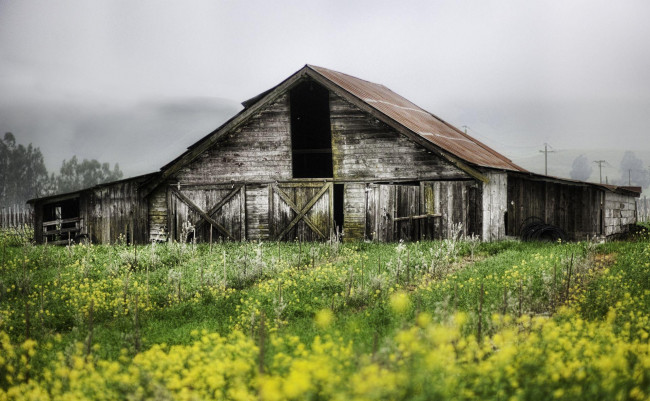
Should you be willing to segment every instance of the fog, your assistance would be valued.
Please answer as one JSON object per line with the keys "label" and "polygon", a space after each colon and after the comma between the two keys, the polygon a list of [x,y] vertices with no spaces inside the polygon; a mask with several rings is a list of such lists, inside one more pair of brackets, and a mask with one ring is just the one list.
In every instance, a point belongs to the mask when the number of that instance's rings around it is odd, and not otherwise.
{"label": "fog", "polygon": [[536,1],[425,1],[403,2],[362,1],[184,2],[83,0],[50,2],[0,1],[0,132],[13,132],[20,143],[39,145],[50,171],[58,168],[62,160],[75,154],[80,158],[96,158],[103,162],[119,163],[126,176],[155,171],[241,109],[239,103],[277,84],[308,62],[382,84],[458,127],[468,126],[468,132],[514,160],[524,160],[549,143],[556,149],[592,149],[649,150],[650,114],[650,26],[646,20],[650,12],[650,2]]}

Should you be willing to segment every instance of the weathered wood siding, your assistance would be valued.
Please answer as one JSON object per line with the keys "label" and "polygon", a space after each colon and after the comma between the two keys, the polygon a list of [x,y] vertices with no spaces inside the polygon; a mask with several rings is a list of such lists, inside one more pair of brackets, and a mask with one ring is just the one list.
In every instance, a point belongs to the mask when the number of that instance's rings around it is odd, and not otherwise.
{"label": "weathered wood siding", "polygon": [[238,129],[225,135],[213,146],[177,173],[174,178],[183,184],[226,183],[230,181],[245,182],[256,182],[274,180],[284,180],[292,178],[290,120],[288,95],[285,94],[269,105]]}
{"label": "weathered wood siding", "polygon": [[635,197],[605,191],[604,196],[605,200],[604,205],[604,214],[605,212],[604,223],[605,235],[609,236],[610,235],[622,233],[628,231],[628,225],[636,223],[637,219],[636,201]]}
{"label": "weathered wood siding", "polygon": [[[480,235],[481,221],[480,185],[471,179],[462,181],[448,181],[422,182],[418,185],[401,185],[369,184],[366,191],[365,239],[381,241],[393,241],[402,240],[411,241],[423,239],[442,239],[451,237],[455,226],[459,228],[458,235]],[[420,218],[428,214],[441,216]],[[415,219],[402,219],[409,217],[419,217]]]}
{"label": "weathered wood siding", "polygon": [[149,233],[149,241],[167,241],[169,232],[168,227],[167,186],[161,186],[151,193],[147,199],[148,205]]}
{"label": "weathered wood siding", "polygon": [[317,182],[281,183],[269,185],[269,234],[271,240],[294,240],[311,241],[324,240],[329,238],[332,227],[333,187],[331,182],[315,181]]}
{"label": "weathered wood siding", "polygon": [[147,202],[138,193],[139,181],[121,181],[95,188],[84,192],[80,199],[80,213],[84,220],[88,233],[94,242],[106,244],[116,243],[121,237],[128,242],[143,243],[147,242],[148,210]]}
{"label": "weathered wood siding", "polygon": [[346,183],[344,186],[344,216],[343,229],[345,241],[366,239],[366,209],[367,205],[366,192],[366,184],[362,183]]}
{"label": "weathered wood siding", "polygon": [[603,194],[603,190],[591,185],[572,185],[553,182],[536,180],[510,175],[508,179],[508,196],[507,235],[521,236],[521,230],[531,219],[538,218],[544,222],[561,228],[570,240],[583,240],[588,237],[602,234],[601,221],[601,205]]}
{"label": "weathered wood siding", "polygon": [[256,241],[269,239],[269,190],[268,185],[246,185],[246,225],[247,231],[246,235],[247,239]]}
{"label": "weathered wood siding", "polygon": [[482,216],[481,193],[481,186],[477,181],[471,180],[461,181],[443,181],[425,182],[421,183],[422,191],[422,213],[431,214],[441,214],[441,217],[433,220],[434,224],[426,227],[423,237],[427,238],[442,239],[449,238],[455,230],[454,229],[460,227],[459,235],[481,235]]}
{"label": "weathered wood siding", "polygon": [[333,93],[330,93],[330,109],[334,179],[370,179],[410,179],[415,180],[469,178],[466,174],[448,162],[433,154],[396,131]]}
{"label": "weathered wood siding", "polygon": [[488,172],[484,174],[488,178],[489,182],[483,184],[482,195],[482,239],[485,241],[492,241],[502,239],[506,235],[505,214],[507,211],[508,177],[506,173],[496,172]]}
{"label": "weathered wood siding", "polygon": [[410,190],[419,190],[419,188],[411,186],[371,184],[368,186],[366,214],[366,237],[370,240],[385,242],[399,240],[399,236],[395,232],[395,228],[393,222],[393,218],[399,213],[398,208],[400,204],[397,202],[398,192],[401,194]]}

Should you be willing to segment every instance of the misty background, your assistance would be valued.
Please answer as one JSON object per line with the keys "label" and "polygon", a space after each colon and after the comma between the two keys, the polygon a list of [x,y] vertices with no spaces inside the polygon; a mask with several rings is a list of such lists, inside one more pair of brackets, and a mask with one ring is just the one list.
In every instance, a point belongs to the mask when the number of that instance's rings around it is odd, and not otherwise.
{"label": "misty background", "polygon": [[17,143],[39,147],[48,172],[59,172],[65,159],[92,159],[119,166],[125,178],[155,171],[242,109],[240,103],[272,87],[308,63],[340,71],[384,85],[499,151],[526,169],[544,174],[544,143],[549,144],[548,175],[570,178],[576,174],[589,181],[599,182],[598,160],[602,160],[603,182],[649,186],[650,146],[650,23],[650,3],[643,1],[414,1],[276,1],[272,2],[196,1],[191,2],[62,0],[56,2],[0,0],[0,135],[12,131]]}

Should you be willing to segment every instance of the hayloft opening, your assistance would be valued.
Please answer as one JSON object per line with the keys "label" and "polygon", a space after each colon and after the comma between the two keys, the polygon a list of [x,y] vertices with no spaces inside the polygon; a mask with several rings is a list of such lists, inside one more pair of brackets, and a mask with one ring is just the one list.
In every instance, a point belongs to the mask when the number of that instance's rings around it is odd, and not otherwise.
{"label": "hayloft opening", "polygon": [[290,91],[291,132],[292,146],[292,169],[294,178],[333,178],[332,150],[329,102],[329,91],[314,81],[303,81]]}

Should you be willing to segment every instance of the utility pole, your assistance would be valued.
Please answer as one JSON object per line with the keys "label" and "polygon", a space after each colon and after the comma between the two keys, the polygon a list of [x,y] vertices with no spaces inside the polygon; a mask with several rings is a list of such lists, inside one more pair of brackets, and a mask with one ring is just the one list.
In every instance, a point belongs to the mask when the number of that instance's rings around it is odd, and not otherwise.
{"label": "utility pole", "polygon": [[631,169],[628,169],[628,186],[631,186]]}
{"label": "utility pole", "polygon": [[545,175],[548,175],[547,166],[547,157],[549,152],[556,152],[552,150],[549,151],[548,148],[548,144],[546,143],[544,143],[544,150],[539,150],[540,153],[544,153],[545,155]]}
{"label": "utility pole", "polygon": [[594,163],[597,163],[599,167],[600,181],[599,181],[602,185],[602,167],[605,162],[606,164],[606,160],[596,160],[598,161],[594,161]]}

